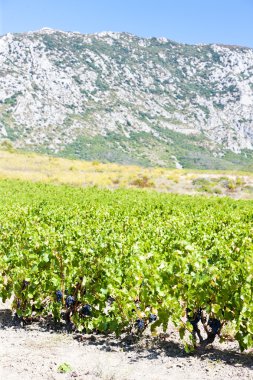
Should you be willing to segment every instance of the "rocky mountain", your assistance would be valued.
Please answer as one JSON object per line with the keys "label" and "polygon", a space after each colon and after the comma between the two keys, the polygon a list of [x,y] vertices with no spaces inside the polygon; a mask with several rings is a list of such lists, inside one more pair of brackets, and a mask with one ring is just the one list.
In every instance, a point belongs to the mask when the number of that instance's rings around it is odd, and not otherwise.
{"label": "rocky mountain", "polygon": [[16,148],[45,152],[56,155],[114,162],[175,167],[246,169],[253,170],[253,49],[244,47],[217,45],[185,45],[163,38],[142,38],[126,33],[107,32],[85,35],[75,32],[64,32],[45,28],[38,31],[19,34],[10,34],[0,37],[0,139],[11,141]]}

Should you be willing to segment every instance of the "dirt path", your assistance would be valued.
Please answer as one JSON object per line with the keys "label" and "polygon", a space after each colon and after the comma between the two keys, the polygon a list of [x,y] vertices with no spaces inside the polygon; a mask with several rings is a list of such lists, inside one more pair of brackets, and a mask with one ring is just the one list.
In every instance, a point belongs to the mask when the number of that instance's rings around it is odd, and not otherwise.
{"label": "dirt path", "polygon": [[[237,345],[233,343],[215,343],[215,345],[193,355],[185,355],[174,330],[163,340],[156,340],[147,336],[137,344],[129,345],[129,342],[117,340],[111,337],[95,336],[88,335],[84,336],[69,334],[62,332],[49,331],[47,327],[35,323],[24,328],[14,323],[10,311],[5,306],[0,304],[0,380],[34,380],[57,379],[65,380],[69,379],[106,380],[177,380],[198,379],[205,380],[213,379],[217,380],[236,379],[253,379],[253,353],[239,353]],[[71,370],[67,373],[58,373],[58,366],[64,363],[70,364]]]}

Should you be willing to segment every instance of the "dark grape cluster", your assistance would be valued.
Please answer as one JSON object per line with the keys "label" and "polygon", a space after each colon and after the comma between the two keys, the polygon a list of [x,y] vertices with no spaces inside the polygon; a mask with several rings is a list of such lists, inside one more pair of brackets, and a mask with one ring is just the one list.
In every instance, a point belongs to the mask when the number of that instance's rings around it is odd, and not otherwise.
{"label": "dark grape cluster", "polygon": [[73,307],[75,302],[75,298],[73,296],[69,295],[68,297],[67,295],[66,302],[66,306],[69,308]]}
{"label": "dark grape cluster", "polygon": [[213,318],[209,318],[208,322],[208,326],[212,329],[212,333],[216,335],[220,329],[221,327],[221,322],[217,319]]}
{"label": "dark grape cluster", "polygon": [[203,324],[202,313],[203,309],[199,308],[194,313],[191,309],[187,308],[186,311],[186,315],[188,320],[191,324],[193,328],[192,334],[195,341],[197,335],[198,337],[200,342],[203,342],[203,338],[199,329],[198,324],[201,320]]}
{"label": "dark grape cluster", "polygon": [[[205,314],[205,310],[201,308],[199,308],[195,311],[190,310],[192,309],[187,308],[186,311],[186,315],[188,320],[191,324],[193,328],[192,334],[195,339],[197,335],[198,337],[200,342],[205,345],[212,343],[215,339],[216,336],[219,332],[222,326],[220,321],[218,319],[214,318],[209,318],[207,321],[207,315]],[[207,338],[203,339],[201,332],[197,324],[201,321],[205,328],[207,334]]]}
{"label": "dark grape cluster", "polygon": [[193,328],[196,328],[198,323],[201,319],[202,308],[201,310],[201,308],[197,309],[197,311],[193,313],[191,309],[187,308],[186,311],[187,318],[190,323],[192,324]]}
{"label": "dark grape cluster", "polygon": [[152,312],[149,316],[149,322],[151,323],[157,320],[157,315],[156,314],[152,314]]}
{"label": "dark grape cluster", "polygon": [[61,302],[63,297],[62,292],[59,290],[57,290],[56,293],[56,298],[57,302]]}
{"label": "dark grape cluster", "polygon": [[108,297],[107,301],[110,306],[111,304],[112,306],[113,302],[115,302],[115,298],[111,296],[108,296]]}
{"label": "dark grape cluster", "polygon": [[80,313],[81,313],[82,316],[91,316],[92,312],[92,308],[89,304],[85,304],[82,308]]}
{"label": "dark grape cluster", "polygon": [[23,280],[22,286],[22,290],[26,289],[30,283],[29,281],[25,280]]}
{"label": "dark grape cluster", "polygon": [[145,326],[145,324],[144,320],[140,319],[139,318],[136,322],[136,326],[139,331],[140,331],[144,330]]}

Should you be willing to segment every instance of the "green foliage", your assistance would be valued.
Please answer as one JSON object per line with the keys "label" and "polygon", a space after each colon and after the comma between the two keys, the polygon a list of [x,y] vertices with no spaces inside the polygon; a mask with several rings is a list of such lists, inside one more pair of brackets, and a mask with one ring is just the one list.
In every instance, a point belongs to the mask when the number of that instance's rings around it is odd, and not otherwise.
{"label": "green foliage", "polygon": [[204,189],[208,189],[210,187],[211,183],[211,179],[207,178],[197,178],[192,181],[193,185],[198,187],[200,191],[204,191]]}
{"label": "green foliage", "polygon": [[4,104],[12,106],[15,106],[17,102],[16,97],[13,96],[5,99]]}
{"label": "green foliage", "polygon": [[151,179],[144,175],[134,179],[130,184],[134,186],[136,186],[142,188],[150,187],[154,187],[154,182],[150,180]]}
{"label": "green foliage", "polygon": [[6,150],[11,153],[15,151],[15,150],[13,146],[11,141],[7,139],[3,140],[0,143],[0,147],[2,150]]}
{"label": "green foliage", "polygon": [[[206,138],[203,134],[197,135],[186,135],[167,129],[159,128],[161,127],[152,124],[152,128],[161,136],[159,140],[152,134],[145,132],[131,132],[129,138],[120,133],[111,132],[104,136],[99,135],[95,136],[83,136],[79,137],[73,142],[69,144],[57,154],[63,157],[67,157],[88,160],[98,160],[102,162],[114,162],[127,165],[131,164],[145,166],[161,166],[170,168],[175,167],[175,163],[171,156],[176,156],[180,164],[185,168],[220,170],[238,170],[253,171],[253,155],[252,151],[246,151],[241,154],[236,154],[232,152],[226,152],[224,156],[220,157],[214,155],[213,151],[209,150],[206,143]],[[149,115],[142,112],[139,118],[144,119]],[[173,120],[174,125],[177,122]]]}
{"label": "green foliage", "polygon": [[236,179],[231,178],[227,177],[222,177],[214,178],[210,177],[212,178],[198,178],[193,180],[192,183],[197,189],[198,191],[210,193],[220,194],[222,193],[222,189],[229,190],[227,191],[232,192],[241,187],[244,185],[244,181],[242,177],[236,177]]}
{"label": "green foliage", "polygon": [[59,373],[67,373],[72,371],[72,367],[67,363],[63,362],[65,363],[63,363],[59,365],[57,370],[58,370]]}
{"label": "green foliage", "polygon": [[56,36],[46,35],[47,34],[43,35],[43,42],[45,45],[47,50],[53,50],[57,48],[59,44],[57,40]]}
{"label": "green foliage", "polygon": [[17,92],[10,97],[6,98],[3,103],[6,105],[13,106],[15,106],[17,103],[17,97],[20,95],[22,95],[22,92],[19,91]]}
{"label": "green foliage", "polygon": [[96,85],[100,91],[108,91],[109,89],[109,87],[107,83],[100,77],[99,76],[96,80]]}
{"label": "green foliage", "polygon": [[[62,311],[68,316],[80,331],[120,332],[136,328],[136,320],[142,320],[148,327],[150,312],[159,316],[151,325],[153,331],[160,325],[165,331],[170,320],[178,327],[182,340],[187,330],[191,332],[191,325],[184,320],[186,306],[192,310],[204,308],[211,317],[219,319],[223,323],[232,321],[236,337],[242,350],[253,346],[253,254],[252,201],[236,201],[226,198],[222,199],[169,195],[150,192],[123,190],[111,191],[94,188],[76,189],[65,186],[53,186],[5,180],[0,183],[0,296],[4,301],[14,295],[13,307],[19,316],[53,315],[55,321],[60,320]],[[65,302],[68,295],[74,296],[75,303],[67,309]],[[91,313],[81,313],[84,305],[91,305]],[[62,302],[57,301],[56,290],[61,290],[63,297]]]}

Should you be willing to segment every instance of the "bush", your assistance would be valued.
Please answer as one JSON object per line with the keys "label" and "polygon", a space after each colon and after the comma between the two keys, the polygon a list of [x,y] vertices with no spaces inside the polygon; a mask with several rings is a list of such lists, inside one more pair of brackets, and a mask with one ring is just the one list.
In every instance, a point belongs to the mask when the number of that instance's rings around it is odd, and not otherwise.
{"label": "bush", "polygon": [[14,147],[13,146],[11,141],[9,140],[3,140],[2,142],[1,140],[0,147],[0,148],[7,151],[11,153],[15,151]]}
{"label": "bush", "polygon": [[140,177],[139,177],[130,182],[130,185],[135,186],[140,188],[144,188],[153,187],[155,186],[154,182],[150,180],[151,179],[146,176],[145,175]]}

